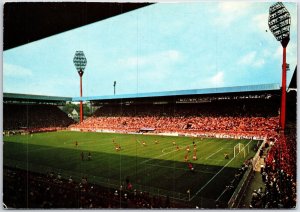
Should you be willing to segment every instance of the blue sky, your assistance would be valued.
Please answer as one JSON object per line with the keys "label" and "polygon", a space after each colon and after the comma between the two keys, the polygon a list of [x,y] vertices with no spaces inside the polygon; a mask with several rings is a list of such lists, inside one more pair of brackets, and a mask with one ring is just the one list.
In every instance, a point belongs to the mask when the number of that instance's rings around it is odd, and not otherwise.
{"label": "blue sky", "polygon": [[[87,59],[87,64],[83,78],[83,96],[113,95],[113,81],[117,81],[117,93],[121,94],[177,90],[274,83],[281,83],[282,47],[269,30],[267,23],[270,2],[199,2],[197,3],[160,3],[149,6],[121,15],[46,38],[32,43],[8,50],[3,52],[3,92],[64,96],[79,96],[79,77],[73,63],[73,58],[76,50],[83,50]],[[288,74],[288,84],[297,62],[297,20],[295,3],[284,3],[291,15],[291,39],[287,49],[287,61],[292,69]]]}

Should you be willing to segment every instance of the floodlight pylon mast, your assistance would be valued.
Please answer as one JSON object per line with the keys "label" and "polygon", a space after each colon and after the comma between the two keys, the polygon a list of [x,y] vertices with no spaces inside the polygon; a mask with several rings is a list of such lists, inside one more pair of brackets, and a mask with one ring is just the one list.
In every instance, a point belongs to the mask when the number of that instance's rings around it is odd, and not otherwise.
{"label": "floodlight pylon mast", "polygon": [[114,87],[114,96],[116,92],[116,82],[115,80],[113,85]]}
{"label": "floodlight pylon mast", "polygon": [[286,114],[286,73],[287,69],[286,58],[286,48],[289,42],[290,38],[290,25],[291,21],[290,14],[283,4],[284,3],[278,2],[277,2],[270,7],[269,11],[269,15],[268,24],[271,31],[277,40],[280,41],[283,48],[283,54],[282,75],[282,93],[281,98],[280,119],[280,127],[283,132],[285,128]]}
{"label": "floodlight pylon mast", "polygon": [[[81,70],[77,73],[79,73],[80,79],[80,97],[82,97],[82,81],[83,71]],[[84,121],[83,120],[83,104],[81,99],[80,104],[80,122]]]}
{"label": "floodlight pylon mast", "polygon": [[286,47],[283,47],[283,57],[282,74],[282,88],[281,103],[280,120],[280,126],[283,131],[285,128],[286,110]]}
{"label": "floodlight pylon mast", "polygon": [[[76,68],[80,77],[80,97],[82,97],[82,78],[87,61],[83,52],[84,51],[76,51],[73,61]],[[83,104],[81,99],[80,102],[80,124],[83,120]]]}

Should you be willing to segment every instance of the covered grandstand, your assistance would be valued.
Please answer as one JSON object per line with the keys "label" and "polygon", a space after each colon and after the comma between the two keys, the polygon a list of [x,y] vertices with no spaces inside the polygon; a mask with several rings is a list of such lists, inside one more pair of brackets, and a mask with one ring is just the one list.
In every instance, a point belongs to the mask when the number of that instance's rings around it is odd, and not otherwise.
{"label": "covered grandstand", "polygon": [[67,116],[67,114],[60,110],[57,106],[63,106],[68,102],[72,101],[72,98],[68,97],[47,96],[37,95],[20,94],[8,93],[3,93],[3,126],[4,132],[11,130],[15,132],[20,131],[31,131],[29,132],[51,131],[61,129],[68,126],[75,122]]}
{"label": "covered grandstand", "polygon": [[[196,116],[203,115],[210,113],[214,116],[218,115],[233,116],[241,115],[246,117],[248,112],[265,117],[272,116],[277,116],[280,98],[280,86],[277,84],[264,84],[262,85],[257,85],[217,88],[186,90],[146,93],[129,94],[110,96],[74,97],[75,98],[65,97],[49,96],[35,95],[4,93],[3,101],[4,103],[4,123],[16,115],[11,115],[8,110],[17,105],[24,105],[20,107],[28,108],[39,105],[46,105],[61,106],[69,102],[77,102],[81,100],[90,102],[93,109],[95,111],[94,116],[140,116],[145,115],[172,116]],[[271,110],[270,114],[265,113],[264,109]],[[251,107],[254,104],[259,104],[259,106]],[[8,128],[5,123],[4,129]],[[234,101],[239,104],[233,104]],[[250,108],[254,109],[252,112]]]}
{"label": "covered grandstand", "polygon": [[[269,127],[276,128],[280,98],[280,88],[278,84],[263,84],[265,85],[230,87],[206,89],[187,90],[151,93],[109,96],[93,97],[73,98],[74,101],[84,100],[85,101],[90,101],[95,110],[94,117],[90,118],[79,124],[70,126],[71,129],[77,129],[93,131],[102,130],[110,130],[135,132],[146,131],[160,133],[173,133],[177,134],[184,133],[234,133],[246,131],[255,135],[251,122],[261,122],[259,131],[267,130]],[[269,120],[272,124],[264,126],[262,125]],[[216,125],[209,129],[207,125]],[[222,126],[220,120],[222,119],[224,123]],[[263,135],[261,131],[256,133]],[[166,124],[171,121],[173,124]]]}

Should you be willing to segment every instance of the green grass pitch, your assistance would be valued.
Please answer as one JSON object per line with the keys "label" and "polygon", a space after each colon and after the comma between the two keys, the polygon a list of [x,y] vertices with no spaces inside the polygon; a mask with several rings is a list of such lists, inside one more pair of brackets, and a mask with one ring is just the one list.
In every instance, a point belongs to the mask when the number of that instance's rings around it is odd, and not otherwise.
{"label": "green grass pitch", "polygon": [[[106,187],[117,188],[122,184],[124,185],[127,177],[135,189],[152,192],[154,194],[165,195],[175,199],[189,198],[186,191],[190,189],[190,200],[196,202],[203,201],[207,199],[217,199],[229,183],[233,179],[236,172],[241,166],[244,160],[251,157],[255,154],[253,148],[257,141],[226,139],[181,137],[177,137],[134,134],[118,134],[83,132],[59,131],[61,132],[42,133],[27,135],[4,136],[3,165],[11,166],[42,173],[49,171],[59,172],[67,179],[71,174],[74,179],[79,179],[83,176],[87,176],[89,182],[96,183]],[[239,143],[250,146],[250,151],[245,158],[241,153],[234,158],[233,153],[234,146]],[[195,172],[190,172],[184,160],[187,144],[192,149],[188,157],[195,167]],[[197,154],[198,160],[192,161],[194,141],[197,146]],[[121,146],[121,151],[116,151],[114,141]],[[80,152],[85,153],[85,160],[81,161]],[[92,160],[87,160],[88,151],[92,154]],[[229,153],[229,159],[224,159],[224,153]],[[180,147],[180,151],[176,151],[176,144]],[[76,140],[79,146],[74,145]]]}

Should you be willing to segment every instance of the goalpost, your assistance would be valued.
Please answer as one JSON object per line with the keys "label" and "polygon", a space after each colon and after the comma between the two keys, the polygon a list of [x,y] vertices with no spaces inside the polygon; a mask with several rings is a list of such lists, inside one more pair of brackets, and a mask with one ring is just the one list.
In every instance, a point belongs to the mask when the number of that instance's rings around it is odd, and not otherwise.
{"label": "goalpost", "polygon": [[240,153],[243,154],[244,158],[246,157],[246,156],[249,152],[249,146],[248,144],[245,148],[245,145],[241,143],[238,143],[238,144],[234,146],[234,157]]}

